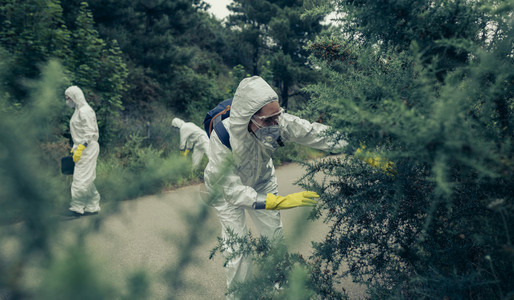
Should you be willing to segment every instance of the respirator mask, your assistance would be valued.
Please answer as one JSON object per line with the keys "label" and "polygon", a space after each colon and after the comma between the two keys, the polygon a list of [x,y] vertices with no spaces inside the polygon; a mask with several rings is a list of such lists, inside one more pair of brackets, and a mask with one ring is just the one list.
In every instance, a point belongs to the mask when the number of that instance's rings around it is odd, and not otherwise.
{"label": "respirator mask", "polygon": [[71,108],[73,109],[77,106],[76,105],[71,99],[67,98],[66,101],[66,105]]}
{"label": "respirator mask", "polygon": [[[252,116],[251,121],[257,128],[257,129],[254,133],[255,136],[266,148],[274,150],[280,146],[284,145],[281,139],[281,133],[279,123],[280,118],[284,111],[283,107],[279,112],[269,116]],[[259,122],[256,121],[259,120]]]}

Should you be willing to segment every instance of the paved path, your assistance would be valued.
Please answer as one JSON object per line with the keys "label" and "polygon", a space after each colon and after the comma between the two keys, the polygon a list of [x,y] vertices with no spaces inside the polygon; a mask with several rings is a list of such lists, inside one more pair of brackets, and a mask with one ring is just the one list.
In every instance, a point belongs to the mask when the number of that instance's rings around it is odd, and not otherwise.
{"label": "paved path", "polygon": [[[211,261],[209,257],[210,251],[214,246],[220,231],[220,225],[213,209],[204,205],[199,196],[200,184],[182,188],[155,196],[149,196],[122,202],[115,210],[105,204],[101,215],[82,218],[65,222],[69,227],[59,246],[65,249],[67,244],[75,243],[74,230],[81,231],[87,230],[86,244],[90,254],[97,258],[103,274],[112,278],[126,278],[128,274],[141,270],[146,271],[151,277],[151,284],[152,299],[166,299],[170,292],[178,299],[224,299],[226,285],[222,258],[218,253]],[[285,238],[290,250],[307,256],[312,253],[310,241],[321,241],[329,227],[320,221],[313,222],[306,219],[310,208],[298,208],[282,211]],[[300,187],[293,184],[303,172],[302,168],[294,163],[278,168],[276,172],[279,184],[279,193],[283,195],[300,191]],[[348,280],[342,284],[350,293],[351,299],[359,299],[363,294],[362,289]],[[193,251],[182,252],[185,244],[194,245]],[[192,227],[198,235],[196,240],[190,238]],[[299,235],[295,228],[303,228],[305,235]],[[187,254],[185,261],[177,262],[177,257],[183,257]],[[173,287],[173,283],[181,282],[177,279],[183,279],[178,287]],[[94,225],[100,227],[97,231],[89,230]],[[206,214],[204,218],[197,217],[202,213]],[[125,284],[124,280],[119,280],[120,284]]]}

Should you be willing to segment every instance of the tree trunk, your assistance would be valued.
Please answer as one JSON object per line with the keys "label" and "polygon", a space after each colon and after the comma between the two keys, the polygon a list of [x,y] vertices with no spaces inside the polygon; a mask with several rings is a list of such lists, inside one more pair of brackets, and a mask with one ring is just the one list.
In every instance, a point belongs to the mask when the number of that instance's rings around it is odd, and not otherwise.
{"label": "tree trunk", "polygon": [[281,106],[285,109],[287,109],[288,105],[289,89],[289,83],[285,81],[283,81],[281,87],[281,94],[282,102]]}

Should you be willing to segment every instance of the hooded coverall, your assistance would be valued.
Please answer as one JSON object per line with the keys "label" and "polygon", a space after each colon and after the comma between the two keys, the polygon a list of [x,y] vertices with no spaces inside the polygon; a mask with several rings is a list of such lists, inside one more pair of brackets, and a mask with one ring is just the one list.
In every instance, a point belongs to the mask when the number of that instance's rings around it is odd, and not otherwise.
{"label": "hooded coverall", "polygon": [[70,210],[80,214],[89,213],[94,213],[100,211],[100,196],[94,184],[96,176],[96,164],[100,149],[98,144],[99,132],[95,113],[92,108],[88,105],[81,89],[76,86],[71,86],[65,91],[65,95],[69,97],[75,104],[75,110],[70,120],[70,130],[73,142],[73,151],[77,150],[78,144],[87,145],[80,158],[75,164],[71,193],[72,197],[69,209]]}
{"label": "hooded coverall", "polygon": [[192,168],[194,169],[198,168],[201,162],[204,155],[207,151],[209,142],[209,139],[205,131],[193,123],[191,122],[185,122],[177,117],[172,120],[172,126],[179,128],[180,132],[180,151],[192,150]]}
{"label": "hooded coverall", "polygon": [[[278,189],[274,166],[271,157],[272,151],[262,145],[248,129],[250,120],[254,114],[267,104],[274,101],[278,101],[278,95],[261,77],[255,76],[241,81],[235,93],[231,108],[230,117],[222,121],[229,134],[232,151],[222,144],[215,131],[211,132],[210,145],[208,153],[209,162],[204,172],[204,179],[208,193],[214,194],[217,189],[221,188],[221,197],[214,200],[212,204],[216,210],[222,227],[222,238],[227,240],[229,230],[239,236],[247,234],[245,215],[245,209],[251,218],[260,234],[274,241],[279,241],[283,239],[283,233],[280,212],[276,210],[262,210],[254,209],[254,202],[265,202],[267,193],[278,194]],[[322,133],[330,127],[319,123],[311,123],[290,114],[284,113],[279,122],[282,142],[296,142],[314,148],[322,150],[340,150],[347,144],[344,140],[337,143]],[[243,282],[250,277],[251,257],[239,256],[229,262],[226,266],[226,274],[227,284],[229,289],[235,281]],[[220,174],[221,170],[226,170],[227,161],[232,161],[229,166],[228,173]],[[230,254],[232,249],[227,249],[226,254]],[[232,155],[232,160],[228,159]]]}

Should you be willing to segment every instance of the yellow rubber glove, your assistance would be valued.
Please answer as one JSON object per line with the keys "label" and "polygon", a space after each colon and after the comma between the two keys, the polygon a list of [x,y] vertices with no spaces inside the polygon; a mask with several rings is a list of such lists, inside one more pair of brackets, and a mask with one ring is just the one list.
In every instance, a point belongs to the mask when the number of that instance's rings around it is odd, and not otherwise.
{"label": "yellow rubber glove", "polygon": [[73,153],[73,160],[76,164],[80,159],[83,151],[86,147],[82,144],[79,144],[77,148]]}
{"label": "yellow rubber glove", "polygon": [[305,206],[313,206],[318,202],[310,198],[319,198],[319,195],[317,193],[310,191],[304,191],[302,192],[295,193],[285,196],[286,197],[280,196],[276,196],[272,194],[267,194],[265,208],[267,210],[273,210],[288,209],[296,207]]}
{"label": "yellow rubber glove", "polygon": [[376,168],[380,168],[385,174],[389,176],[393,176],[398,173],[397,172],[394,167],[394,163],[390,161],[386,161],[382,160],[382,158],[378,156],[370,156],[369,152],[364,153],[363,149],[365,149],[365,146],[362,146],[356,150],[355,155],[358,158],[372,166]]}
{"label": "yellow rubber glove", "polygon": [[180,155],[185,157],[186,156],[187,156],[190,151],[190,150],[187,149],[183,151],[180,151]]}

